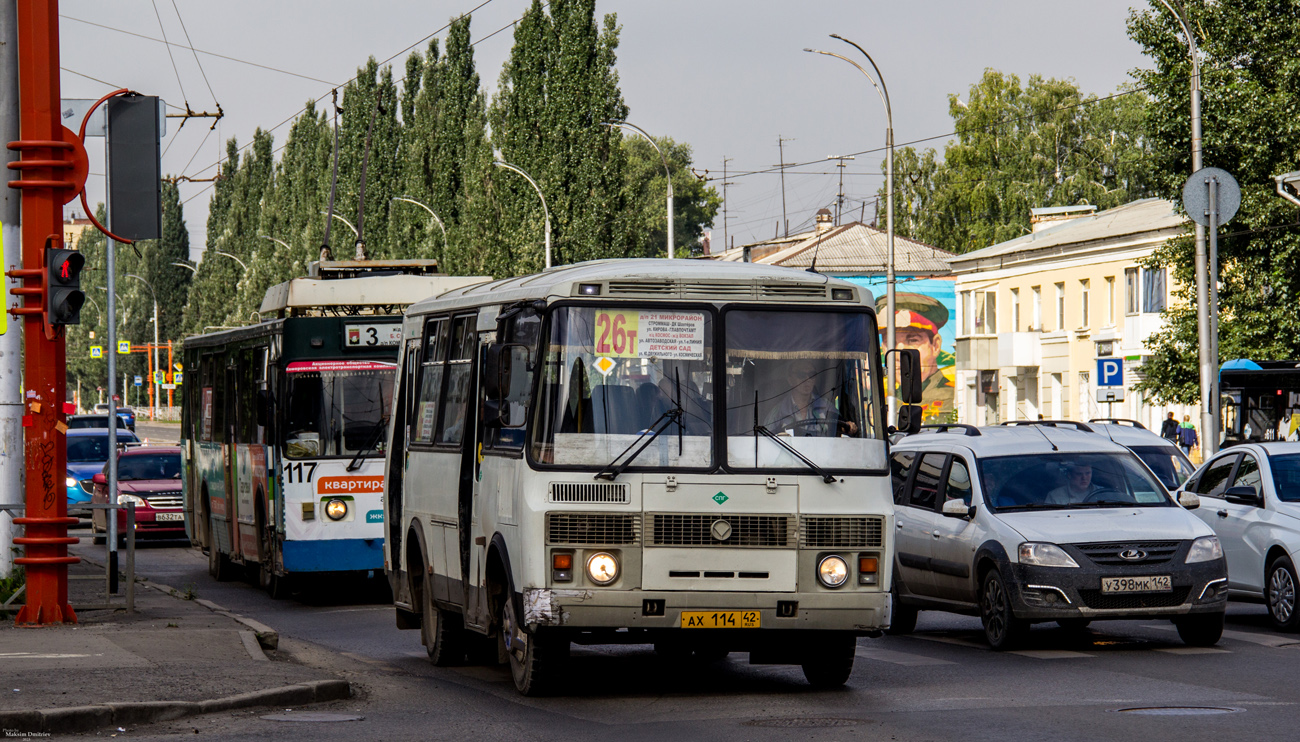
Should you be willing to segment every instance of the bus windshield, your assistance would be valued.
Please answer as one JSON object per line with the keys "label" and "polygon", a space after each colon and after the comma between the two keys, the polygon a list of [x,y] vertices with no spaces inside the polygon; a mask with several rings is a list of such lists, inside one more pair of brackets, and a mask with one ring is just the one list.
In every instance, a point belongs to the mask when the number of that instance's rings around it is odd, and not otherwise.
{"label": "bus windshield", "polygon": [[391,405],[395,363],[346,361],[327,362],[291,362],[287,368],[287,396],[284,419],[284,454],[291,458],[338,456],[353,456],[360,453],[382,454],[389,410]]}
{"label": "bus windshield", "polygon": [[754,310],[733,310],[726,314],[726,399],[728,464],[737,468],[798,469],[806,466],[788,449],[792,448],[818,466],[827,469],[884,469],[885,447],[864,439],[883,439],[872,360],[878,355],[875,324],[868,313]]}
{"label": "bus windshield", "polygon": [[713,464],[713,350],[712,317],[709,311],[595,306],[558,307],[552,314],[549,334],[539,370],[541,376],[532,427],[531,456],[540,464],[591,467],[606,466],[655,426],[667,426],[630,464],[630,468],[711,468]]}

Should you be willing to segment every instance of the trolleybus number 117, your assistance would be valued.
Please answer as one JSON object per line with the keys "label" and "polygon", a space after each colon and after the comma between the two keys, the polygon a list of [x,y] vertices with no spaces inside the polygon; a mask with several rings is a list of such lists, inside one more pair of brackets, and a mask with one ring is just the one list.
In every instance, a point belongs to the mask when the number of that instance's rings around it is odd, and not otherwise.
{"label": "trolleybus number 117", "polygon": [[285,464],[284,470],[287,483],[295,483],[294,477],[296,473],[298,483],[308,483],[312,482],[317,463],[313,462]]}

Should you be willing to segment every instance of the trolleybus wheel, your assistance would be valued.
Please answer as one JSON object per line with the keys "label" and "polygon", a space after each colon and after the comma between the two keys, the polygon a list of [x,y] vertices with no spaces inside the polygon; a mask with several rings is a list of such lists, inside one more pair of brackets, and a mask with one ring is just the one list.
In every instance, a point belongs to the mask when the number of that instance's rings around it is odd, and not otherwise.
{"label": "trolleybus wheel", "polygon": [[817,688],[833,688],[843,686],[850,677],[853,667],[857,644],[856,636],[847,632],[838,632],[830,638],[814,644],[808,651],[802,666],[803,672],[808,683]]}
{"label": "trolleybus wheel", "polygon": [[234,566],[226,555],[220,552],[219,546],[214,539],[210,539],[208,550],[208,566],[210,577],[219,582],[231,581],[234,577]]}
{"label": "trolleybus wheel", "polygon": [[516,613],[515,602],[508,594],[502,602],[500,635],[504,650],[508,657],[513,679],[518,692],[525,696],[537,696],[545,694],[551,687],[562,664],[568,657],[570,644],[566,638],[540,630],[530,634],[525,633]]}

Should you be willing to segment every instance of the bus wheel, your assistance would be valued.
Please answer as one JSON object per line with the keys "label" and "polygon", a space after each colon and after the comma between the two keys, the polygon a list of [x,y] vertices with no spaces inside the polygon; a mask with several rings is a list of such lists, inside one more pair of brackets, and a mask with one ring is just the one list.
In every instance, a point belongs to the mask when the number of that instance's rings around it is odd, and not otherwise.
{"label": "bus wheel", "polygon": [[441,609],[434,606],[427,589],[421,614],[421,633],[429,660],[436,666],[442,667],[460,664],[465,660],[467,648],[462,616]]}
{"label": "bus wheel", "polygon": [[530,635],[525,633],[516,613],[515,601],[508,594],[502,602],[500,636],[504,652],[508,657],[513,679],[518,692],[525,696],[543,696],[552,686],[561,666],[568,656],[570,644],[563,636],[550,635],[540,630]]}
{"label": "bus wheel", "polygon": [[851,675],[857,646],[857,639],[852,633],[841,632],[824,641],[816,643],[810,647],[802,666],[805,677],[809,684],[817,688],[836,688],[844,685]]}

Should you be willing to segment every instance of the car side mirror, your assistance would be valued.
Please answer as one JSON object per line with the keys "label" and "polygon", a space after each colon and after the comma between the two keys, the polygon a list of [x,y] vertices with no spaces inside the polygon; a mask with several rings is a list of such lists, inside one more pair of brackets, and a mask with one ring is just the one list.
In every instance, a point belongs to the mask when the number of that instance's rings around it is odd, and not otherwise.
{"label": "car side mirror", "polygon": [[107,484],[107,479],[105,474],[101,472],[93,475],[92,481],[97,484]]}
{"label": "car side mirror", "polygon": [[921,428],[923,415],[921,405],[906,404],[899,407],[896,429],[899,432],[911,435],[918,433]]}
{"label": "car side mirror", "polygon": [[1178,504],[1188,510],[1193,510],[1199,508],[1201,504],[1199,496],[1195,493],[1184,490],[1178,493]]}
{"label": "car side mirror", "polygon": [[1224,498],[1226,501],[1238,504],[1258,507],[1262,505],[1262,499],[1253,487],[1245,486],[1229,487],[1224,494]]}
{"label": "car side mirror", "polygon": [[903,404],[910,405],[922,402],[922,385],[920,353],[917,349],[897,349],[891,352],[897,353],[898,357],[896,361],[897,367],[898,397]]}
{"label": "car side mirror", "polygon": [[968,505],[963,501],[959,499],[952,499],[946,501],[943,505],[941,511],[944,516],[949,517],[967,519],[973,517],[976,512],[976,507],[972,505]]}

